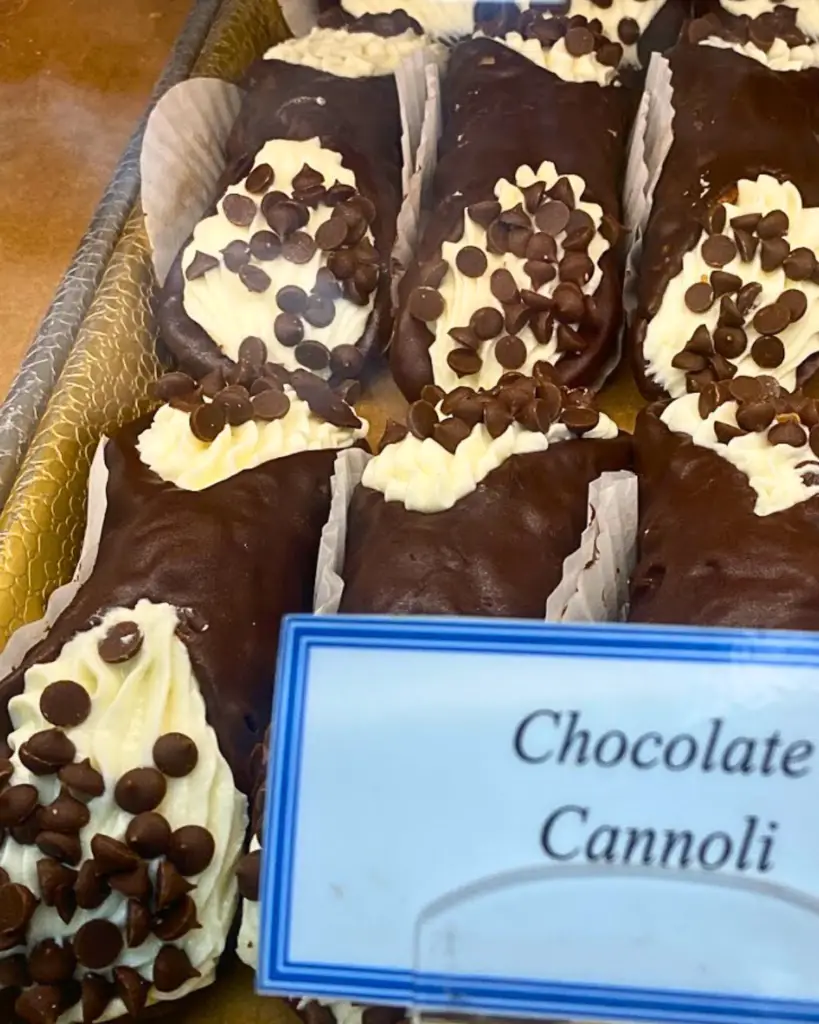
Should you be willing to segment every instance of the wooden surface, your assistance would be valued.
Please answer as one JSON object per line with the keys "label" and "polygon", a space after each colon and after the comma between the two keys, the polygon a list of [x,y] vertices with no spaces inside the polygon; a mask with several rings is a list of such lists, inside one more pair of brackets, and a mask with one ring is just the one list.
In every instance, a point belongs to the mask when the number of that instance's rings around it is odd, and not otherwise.
{"label": "wooden surface", "polygon": [[195,0],[0,0],[0,325],[0,400],[3,396],[90,219],[94,209],[143,110],[155,81]]}

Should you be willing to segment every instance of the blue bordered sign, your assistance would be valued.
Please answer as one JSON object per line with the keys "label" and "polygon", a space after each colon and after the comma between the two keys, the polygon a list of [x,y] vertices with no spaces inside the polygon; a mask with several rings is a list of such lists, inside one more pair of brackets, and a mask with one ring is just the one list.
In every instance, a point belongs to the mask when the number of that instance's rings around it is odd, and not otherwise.
{"label": "blue bordered sign", "polygon": [[493,1015],[731,1022],[758,1019],[819,1021],[819,641],[808,634],[602,626],[578,627],[480,620],[369,619],[292,617],[283,629],[274,717],[263,863],[259,989],[262,993],[333,998]]}

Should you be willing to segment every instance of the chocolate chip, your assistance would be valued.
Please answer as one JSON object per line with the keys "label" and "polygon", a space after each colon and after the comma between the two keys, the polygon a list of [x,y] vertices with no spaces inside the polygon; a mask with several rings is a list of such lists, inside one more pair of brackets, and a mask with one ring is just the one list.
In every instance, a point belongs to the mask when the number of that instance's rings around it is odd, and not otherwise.
{"label": "chocolate chip", "polygon": [[534,311],[549,311],[553,308],[554,304],[553,300],[550,296],[544,295],[532,290],[524,289],[521,293],[521,299],[528,308]]}
{"label": "chocolate chip", "polygon": [[38,882],[43,901],[46,906],[54,906],[58,901],[63,891],[69,891],[73,894],[73,888],[78,876],[77,872],[49,857],[38,859],[36,867]]}
{"label": "chocolate chip", "polygon": [[36,787],[29,784],[20,784],[7,787],[0,794],[0,827],[6,828],[18,825],[27,819],[34,811],[38,803],[39,795]]}
{"label": "chocolate chip", "polygon": [[738,425],[747,432],[755,432],[766,430],[773,421],[775,413],[773,403],[765,401],[753,401],[741,405],[737,408],[736,417]]}
{"label": "chocolate chip", "polygon": [[224,407],[214,402],[199,406],[191,412],[189,423],[191,431],[196,438],[205,443],[210,443],[216,439],[224,428],[227,421]]}
{"label": "chocolate chip", "polygon": [[582,336],[575,330],[563,324],[558,324],[556,332],[556,341],[559,351],[578,353],[582,351],[585,347],[585,342]]}
{"label": "chocolate chip", "polygon": [[214,840],[211,834],[206,828],[196,825],[188,825],[175,830],[172,834],[168,857],[182,875],[187,876],[198,874],[205,870],[212,860],[215,848]]}
{"label": "chocolate chip", "polygon": [[257,850],[243,856],[240,860],[237,869],[237,879],[239,891],[242,897],[257,903],[259,899],[259,890],[261,855],[261,851]]}
{"label": "chocolate chip", "polygon": [[599,63],[607,67],[618,68],[623,57],[624,49],[620,43],[608,41],[604,41],[597,50],[596,58]]}
{"label": "chocolate chip", "polygon": [[520,368],[525,363],[527,354],[525,344],[521,339],[512,335],[505,335],[496,342],[494,349],[495,357],[502,367],[513,370]]}
{"label": "chocolate chip", "polygon": [[107,920],[98,919],[87,922],[79,929],[73,939],[73,945],[76,958],[83,966],[93,970],[99,970],[109,966],[116,961],[123,947],[122,935],[117,927]]}
{"label": "chocolate chip", "polygon": [[29,985],[31,980],[29,975],[27,957],[21,953],[0,959],[0,987],[8,987],[21,988]]}
{"label": "chocolate chip", "polygon": [[125,838],[129,847],[142,857],[152,859],[166,854],[170,844],[171,832],[170,826],[163,816],[155,812],[143,812],[132,819],[127,828]]}
{"label": "chocolate chip", "polygon": [[343,344],[332,350],[330,354],[330,370],[336,377],[345,378],[355,378],[359,376],[363,368],[364,362],[364,357],[355,345]]}
{"label": "chocolate chip", "polygon": [[787,233],[789,229],[789,219],[786,213],[780,210],[774,210],[761,218],[756,226],[756,232],[761,239],[771,239],[780,237]]}
{"label": "chocolate chip", "polygon": [[762,286],[757,282],[750,282],[742,287],[738,293],[736,301],[739,312],[744,317],[751,311],[762,291]]}
{"label": "chocolate chip", "polygon": [[185,276],[188,281],[192,281],[201,277],[211,270],[219,266],[219,260],[213,256],[198,250],[185,271]]}
{"label": "chocolate chip", "polygon": [[75,865],[80,862],[82,853],[80,842],[76,834],[66,834],[51,830],[42,830],[36,834],[36,844],[41,851],[51,857],[68,864]]}
{"label": "chocolate chip", "polygon": [[410,296],[408,306],[410,314],[420,321],[431,322],[442,316],[445,310],[445,303],[440,293],[435,289],[423,286],[419,286],[413,290]]}
{"label": "chocolate chip", "polygon": [[479,372],[482,365],[482,359],[474,350],[466,348],[459,348],[451,350],[447,357],[447,362],[449,366],[458,377],[470,376]]}
{"label": "chocolate chip", "polygon": [[593,52],[595,43],[595,37],[587,28],[578,26],[569,29],[564,38],[564,43],[569,54],[574,57],[581,57]]}
{"label": "chocolate chip", "polygon": [[179,900],[196,887],[188,882],[169,861],[164,860],[158,864],[155,888],[155,899],[157,910],[162,911]]}
{"label": "chocolate chip", "polygon": [[763,216],[758,213],[751,213],[735,216],[729,221],[732,228],[748,233],[753,234],[756,230]]}
{"label": "chocolate chip", "polygon": [[128,948],[135,948],[143,944],[150,935],[152,922],[150,911],[142,903],[135,899],[129,899],[127,906],[125,932],[126,944]]}
{"label": "chocolate chip", "polygon": [[[108,664],[121,664],[131,659],[141,650],[143,643],[143,635],[137,623],[129,620],[119,622],[112,626],[98,645],[98,652],[101,659]],[[68,763],[67,759],[61,763]]]}
{"label": "chocolate chip", "polygon": [[355,190],[353,186],[342,184],[336,181],[333,185],[328,188],[325,197],[325,202],[327,206],[334,207],[349,200],[355,194]]}
{"label": "chocolate chip", "polygon": [[162,402],[168,402],[175,398],[191,395],[196,389],[196,384],[190,375],[176,371],[166,373],[151,385],[151,396]]}
{"label": "chocolate chip", "polygon": [[454,417],[449,417],[435,425],[433,433],[434,440],[449,452],[454,454],[458,445],[470,435],[470,427],[461,419]]}
{"label": "chocolate chip", "polygon": [[737,248],[735,244],[727,235],[715,234],[709,236],[702,245],[701,250],[703,258],[709,266],[720,268],[732,261],[737,256]]}
{"label": "chocolate chip", "polygon": [[529,217],[522,205],[519,203],[512,208],[501,212],[499,220],[508,228],[521,228],[531,230],[531,222]]}
{"label": "chocolate chip", "polygon": [[565,323],[579,323],[583,316],[585,309],[583,292],[576,284],[569,282],[559,284],[556,288],[552,297],[554,304],[554,312],[558,319]]}
{"label": "chocolate chip", "polygon": [[512,334],[516,334],[520,332],[530,320],[532,313],[531,309],[522,302],[519,302],[506,306],[504,312],[504,324],[506,331]]}
{"label": "chocolate chip", "polygon": [[55,1024],[62,1012],[62,992],[59,986],[50,986],[36,985],[27,989],[18,996],[13,1007],[18,1017],[30,1024]]}
{"label": "chocolate chip", "polygon": [[501,313],[494,307],[482,307],[474,312],[470,318],[469,327],[479,339],[485,341],[497,337],[504,325],[504,319]]}
{"label": "chocolate chip", "polygon": [[582,406],[570,406],[563,409],[561,416],[561,422],[569,429],[577,433],[584,433],[596,427],[599,420],[599,414],[596,410]]}
{"label": "chocolate chip", "polygon": [[565,229],[570,217],[570,209],[565,203],[558,200],[554,200],[546,203],[538,210],[535,216],[535,223],[540,231],[555,237]]}
{"label": "chocolate chip", "polygon": [[240,268],[238,275],[247,290],[253,293],[262,293],[270,287],[271,280],[268,274],[262,268],[248,264]]}
{"label": "chocolate chip", "polygon": [[180,778],[189,774],[196,767],[198,760],[198,750],[195,742],[187,735],[177,732],[161,735],[153,745],[153,760],[157,768],[166,775],[173,778]]}
{"label": "chocolate chip", "polygon": [[481,341],[471,328],[454,327],[448,331],[448,335],[460,345],[476,350],[480,349]]}
{"label": "chocolate chip", "polygon": [[178,947],[170,945],[164,945],[157,955],[153,969],[153,983],[159,992],[173,992],[190,979],[201,976],[200,972],[193,967],[185,951]]}
{"label": "chocolate chip", "polygon": [[70,979],[73,975],[76,964],[75,956],[70,946],[58,944],[54,939],[45,939],[34,947],[29,953],[29,969],[32,980],[36,983],[44,985],[55,985]]}
{"label": "chocolate chip", "polygon": [[156,915],[153,922],[152,929],[155,935],[163,942],[171,942],[180,939],[191,930],[200,926],[197,917],[196,905],[193,899],[186,895],[166,910]]}
{"label": "chocolate chip", "polygon": [[202,391],[203,395],[211,399],[225,386],[224,374],[221,367],[205,375],[200,381],[199,385]]}
{"label": "chocolate chip", "polygon": [[684,300],[687,307],[693,312],[699,314],[706,312],[711,308],[714,300],[714,293],[710,284],[705,282],[700,281],[690,286],[685,293]]}
{"label": "chocolate chip", "polygon": [[104,1013],[115,994],[114,985],[101,975],[92,973],[88,973],[83,977],[81,985],[81,1000],[84,1024],[97,1021]]}
{"label": "chocolate chip", "polygon": [[798,289],[788,289],[782,293],[777,301],[778,305],[785,307],[788,311],[791,323],[798,321],[805,313],[807,309],[807,299],[805,293]]}
{"label": "chocolate chip", "polygon": [[781,365],[785,357],[785,347],[781,340],[774,336],[762,336],[755,340],[751,347],[751,356],[758,365],[764,368],[775,368]]}
{"label": "chocolate chip", "polygon": [[640,39],[640,27],[638,22],[634,18],[624,17],[618,21],[617,31],[618,37],[623,44],[627,46],[633,45]]}
{"label": "chocolate chip", "polygon": [[[767,53],[770,49],[776,37],[776,28],[773,22],[773,16],[772,12],[763,12],[763,14],[751,19],[748,26],[749,38],[750,42],[762,50]],[[764,16],[768,14],[768,19]]]}
{"label": "chocolate chip", "polygon": [[710,369],[716,381],[721,381],[731,379],[737,372],[737,366],[718,353],[711,357],[710,364]]}
{"label": "chocolate chip", "polygon": [[783,268],[787,277],[795,281],[802,281],[811,279],[817,268],[817,261],[811,249],[804,247],[799,247],[792,250],[784,261]]}
{"label": "chocolate chip", "polygon": [[321,250],[326,252],[339,249],[346,241],[348,229],[348,225],[342,217],[332,217],[320,225],[316,232],[316,243]]}
{"label": "chocolate chip", "polygon": [[377,266],[370,264],[360,264],[356,269],[353,276],[353,281],[361,292],[365,295],[369,295],[376,290],[379,280],[380,272]]}
{"label": "chocolate chip", "polygon": [[348,404],[330,388],[328,384],[307,370],[297,369],[290,374],[290,384],[300,398],[308,404],[312,413],[335,426],[346,428],[359,429],[363,425]]}
{"label": "chocolate chip", "polygon": [[115,967],[113,971],[114,983],[117,996],[121,999],[128,1013],[133,1017],[138,1017],[145,1005],[150,985],[135,969],[128,967]]}
{"label": "chocolate chip", "polygon": [[139,864],[139,857],[127,846],[123,842],[98,832],[91,840],[91,849],[98,872],[103,875],[107,875],[124,871],[131,871]]}
{"label": "chocolate chip", "polygon": [[322,174],[305,163],[300,170],[292,179],[292,186],[294,191],[299,192],[309,192],[321,186],[323,192],[324,178]]}
{"label": "chocolate chip", "polygon": [[274,323],[274,334],[277,340],[283,345],[287,347],[295,347],[298,343],[302,341],[304,334],[304,328],[299,316],[287,313],[281,313],[276,316]]}
{"label": "chocolate chip", "polygon": [[49,804],[40,808],[37,813],[41,829],[48,831],[63,832],[69,834],[75,833],[87,825],[90,819],[90,812],[85,804],[71,796],[67,791],[63,791],[56,799]]}
{"label": "chocolate chip", "polygon": [[741,260],[747,263],[752,261],[755,255],[760,240],[754,235],[740,230],[734,230],[734,240]]}
{"label": "chocolate chip", "polygon": [[413,436],[421,440],[431,437],[435,426],[439,420],[435,408],[424,400],[419,400],[410,405],[407,415],[407,427]]}
{"label": "chocolate chip", "polygon": [[[266,230],[260,230],[251,237],[249,245],[250,253],[257,259],[261,261],[268,261],[275,260],[281,253],[281,243],[279,239],[273,232]],[[239,272],[241,277],[241,266]]]}
{"label": "chocolate chip", "polygon": [[76,748],[70,739],[59,729],[54,728],[36,732],[19,747],[19,757],[24,766],[37,775],[55,774],[60,767],[72,762],[76,754]]}
{"label": "chocolate chip", "polygon": [[0,934],[6,935],[21,932],[25,929],[36,908],[38,901],[29,888],[22,884],[8,883],[0,886]]}
{"label": "chocolate chip", "polygon": [[801,447],[807,442],[807,434],[804,428],[797,422],[791,419],[787,419],[772,426],[768,432],[767,436],[770,443],[774,445],[784,444],[793,447]]}
{"label": "chocolate chip", "polygon": [[728,359],[736,359],[744,353],[747,345],[747,337],[744,330],[739,327],[718,327],[713,335],[714,347],[719,354]]}
{"label": "chocolate chip", "polygon": [[391,444],[402,442],[408,434],[408,430],[406,426],[388,418],[380,443],[379,452]]}
{"label": "chocolate chip", "polygon": [[333,273],[329,267],[321,267],[317,272],[316,278],[315,291],[320,296],[330,299],[335,299],[341,297],[341,288]]}
{"label": "chocolate chip", "polygon": [[494,254],[505,254],[508,250],[509,230],[500,220],[496,220],[490,226],[487,231],[487,251]]}
{"label": "chocolate chip", "polygon": [[721,203],[719,203],[708,211],[705,221],[706,230],[711,234],[721,234],[724,230],[726,223],[727,216],[725,208]]}
{"label": "chocolate chip", "polygon": [[534,214],[541,203],[545,190],[545,184],[541,181],[535,181],[532,184],[521,189],[524,199],[524,204],[526,211],[530,214]]}
{"label": "chocolate chip", "polygon": [[720,299],[720,310],[718,320],[718,326],[723,327],[744,327],[744,318],[736,302],[731,297],[726,295]]}
{"label": "chocolate chip", "polygon": [[519,296],[519,292],[514,278],[508,269],[498,269],[491,274],[490,283],[490,289],[493,296],[503,304],[508,304],[516,302]]}
{"label": "chocolate chip", "polygon": [[126,772],[116,783],[114,794],[116,803],[124,810],[134,815],[155,809],[164,799],[167,787],[165,779],[161,772],[152,767],[139,767]]}
{"label": "chocolate chip", "polygon": [[[103,776],[91,766],[89,759],[85,758],[81,761],[60,768],[58,776],[62,783],[75,792],[91,798],[101,796],[105,790]],[[0,805],[2,802],[2,795],[0,795]]]}
{"label": "chocolate chip", "polygon": [[[533,290],[538,290],[546,284],[554,280],[557,275],[557,268],[552,264],[544,261],[528,259],[524,264],[524,272],[529,276]],[[564,265],[564,273],[566,268]]]}
{"label": "chocolate chip", "polygon": [[685,349],[679,352],[672,358],[671,363],[672,367],[679,369],[685,372],[698,372],[704,369],[708,364],[706,356]]}
{"label": "chocolate chip", "polygon": [[541,311],[533,315],[530,321],[531,330],[536,340],[539,345],[547,345],[551,340],[554,328],[554,316],[551,312]]}
{"label": "chocolate chip", "polygon": [[495,439],[501,436],[513,422],[513,415],[501,402],[495,401],[491,401],[486,404],[484,408],[484,421],[487,431],[492,438]]}
{"label": "chocolate chip", "polygon": [[456,256],[456,265],[459,271],[465,276],[471,278],[479,278],[487,271],[487,261],[485,253],[480,249],[475,246],[465,246],[459,250]]}
{"label": "chocolate chip", "polygon": [[316,242],[310,235],[302,231],[296,231],[285,240],[282,247],[282,254],[285,259],[297,265],[307,264],[312,260],[317,250]]}
{"label": "chocolate chip", "polygon": [[763,271],[770,273],[782,266],[788,255],[790,250],[787,241],[781,238],[773,238],[762,241],[760,261]]}
{"label": "chocolate chip", "polygon": [[299,364],[313,371],[320,371],[326,369],[330,360],[330,353],[326,346],[316,340],[305,340],[297,345],[295,349],[295,357]]}
{"label": "chocolate chip", "polygon": [[742,279],[738,276],[734,274],[720,270],[714,270],[710,275],[710,282],[716,298],[726,294],[738,293],[742,286]]}
{"label": "chocolate chip", "polygon": [[285,285],[276,292],[276,302],[279,309],[286,313],[297,315],[303,314],[307,307],[308,299],[307,293],[301,288],[295,285]]}
{"label": "chocolate chip", "polygon": [[77,880],[74,887],[74,891],[77,905],[85,910],[95,909],[103,903],[110,893],[110,887],[99,874],[94,861],[87,861],[80,866]]}
{"label": "chocolate chip", "polygon": [[470,218],[482,228],[487,229],[499,216],[501,212],[501,204],[494,200],[487,200],[473,204],[467,208],[467,212]]}
{"label": "chocolate chip", "polygon": [[440,386],[433,384],[427,384],[422,387],[420,398],[434,407],[445,398],[446,393]]}
{"label": "chocolate chip", "polygon": [[130,899],[147,901],[151,894],[152,886],[146,863],[140,862],[132,871],[113,874],[108,880],[111,889]]}
{"label": "chocolate chip", "polygon": [[752,377],[742,376],[734,379],[728,385],[728,396],[741,403],[765,401],[766,396],[762,382],[759,377]]}
{"label": "chocolate chip", "polygon": [[251,198],[235,193],[229,193],[222,202],[222,210],[229,222],[237,226],[246,227],[251,224],[256,214],[257,208],[255,203]]}
{"label": "chocolate chip", "polygon": [[544,232],[538,232],[533,234],[528,243],[526,253],[527,259],[531,260],[553,262],[557,261],[557,246],[554,238],[550,235]]}
{"label": "chocolate chip", "polygon": [[275,194],[271,193],[262,201],[262,213],[272,231],[280,240],[284,241],[298,228],[301,218],[298,206],[292,202],[278,198],[274,201],[270,198]]}
{"label": "chocolate chip", "polygon": [[269,422],[283,418],[288,412],[290,408],[290,401],[287,395],[274,388],[269,388],[254,395],[251,400],[252,411],[254,418]]}
{"label": "chocolate chip", "polygon": [[787,307],[777,302],[763,307],[758,310],[753,319],[753,327],[761,334],[775,335],[784,330],[790,324],[790,314]]}
{"label": "chocolate chip", "polygon": [[253,168],[245,181],[245,189],[250,193],[257,194],[265,192],[274,183],[275,175],[273,168],[266,163],[262,163]]}
{"label": "chocolate chip", "polygon": [[559,276],[561,281],[573,282],[581,286],[589,282],[594,274],[594,265],[592,261],[585,253],[577,252],[567,252],[560,261],[558,265]]}
{"label": "chocolate chip", "polygon": [[576,203],[574,192],[571,183],[567,177],[561,176],[557,181],[547,192],[550,197],[556,201],[563,203],[569,210],[574,210]]}
{"label": "chocolate chip", "polygon": [[728,445],[734,439],[745,435],[745,432],[737,426],[720,421],[715,421],[713,425],[716,438],[719,443]]}

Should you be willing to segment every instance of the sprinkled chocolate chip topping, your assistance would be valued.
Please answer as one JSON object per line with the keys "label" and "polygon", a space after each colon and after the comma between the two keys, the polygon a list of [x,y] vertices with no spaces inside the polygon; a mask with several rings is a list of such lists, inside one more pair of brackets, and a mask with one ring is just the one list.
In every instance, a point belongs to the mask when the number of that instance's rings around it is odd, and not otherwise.
{"label": "sprinkled chocolate chip topping", "polygon": [[82,686],[74,681],[64,680],[49,684],[42,692],[39,703],[40,709],[45,719],[55,726],[70,728],[80,724],[90,715],[91,705],[90,696]]}
{"label": "sprinkled chocolate chip topping", "polygon": [[192,281],[202,277],[209,271],[219,266],[219,260],[215,257],[209,254],[197,250],[193,259],[185,271],[185,276],[188,281]]}
{"label": "sprinkled chocolate chip topping", "polygon": [[107,920],[97,919],[86,923],[77,932],[73,940],[73,946],[76,957],[80,964],[92,970],[100,970],[109,966],[115,962],[123,948],[122,934],[116,926]]}
{"label": "sprinkled chocolate chip topping", "polygon": [[98,652],[101,659],[108,664],[120,664],[128,661],[139,653],[143,644],[143,636],[137,624],[132,621],[124,621],[116,624],[110,628],[105,636],[98,644]]}
{"label": "sprinkled chocolate chip topping", "polygon": [[185,951],[178,947],[165,944],[157,955],[153,969],[153,981],[156,988],[162,992],[170,992],[174,991],[191,978],[200,977],[200,972],[193,967]]}
{"label": "sprinkled chocolate chip topping", "polygon": [[147,811],[139,814],[129,822],[125,837],[127,845],[140,856],[149,860],[166,854],[170,844],[171,830],[169,823],[162,815],[152,811]]}
{"label": "sprinkled chocolate chip topping", "polygon": [[167,785],[163,774],[155,768],[149,767],[131,769],[120,778],[115,787],[114,796],[117,803],[122,809],[134,815],[153,810],[161,803],[165,796]]}
{"label": "sprinkled chocolate chip topping", "polygon": [[198,874],[205,870],[213,858],[215,847],[213,836],[206,828],[196,825],[188,825],[175,830],[172,834],[168,855],[171,862],[183,876],[190,876]]}
{"label": "sprinkled chocolate chip topping", "polygon": [[80,794],[91,798],[101,796],[105,790],[103,777],[100,772],[93,768],[87,757],[81,761],[66,765],[60,768],[58,775],[59,779],[68,789]]}
{"label": "sprinkled chocolate chip topping", "polygon": [[245,187],[248,192],[254,194],[263,193],[267,191],[273,183],[275,179],[274,169],[265,162],[256,166],[247,177],[245,181]]}
{"label": "sprinkled chocolate chip topping", "polygon": [[76,754],[76,748],[70,739],[59,728],[37,731],[19,747],[19,756],[21,761],[34,775],[44,775],[55,774],[62,766],[72,763]]}

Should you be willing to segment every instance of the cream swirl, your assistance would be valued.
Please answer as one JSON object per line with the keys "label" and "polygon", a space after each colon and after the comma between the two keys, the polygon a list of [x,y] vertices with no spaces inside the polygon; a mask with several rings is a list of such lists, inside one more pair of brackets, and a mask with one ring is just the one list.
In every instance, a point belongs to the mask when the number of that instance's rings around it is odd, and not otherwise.
{"label": "cream swirl", "polygon": [[[160,736],[172,732],[183,733],[195,742],[198,754],[195,767],[183,778],[168,778],[166,795],[156,809],[174,829],[195,824],[208,830],[214,841],[214,855],[204,871],[190,879],[195,885],[191,892],[200,925],[175,941],[200,973],[172,993],[150,989],[148,1003],[180,998],[192,990],[211,984],[231,926],[237,899],[235,868],[246,829],[245,797],[236,790],[230,768],[220,752],[185,645],[177,638],[178,614],[173,606],[141,600],[134,609],[114,608],[106,614],[100,624],[72,638],[53,662],[35,665],[26,671],[24,691],[10,701],[12,784],[35,785],[42,805],[57,799],[62,785],[55,775],[34,775],[20,762],[19,747],[35,733],[51,727],[41,711],[40,699],[46,687],[57,681],[73,680],[90,696],[90,713],[84,721],[66,732],[76,749],[76,760],[87,758],[103,777],[106,792],[87,803],[90,820],[79,833],[83,862],[92,857],[90,843],[98,833],[122,841],[132,817],[114,799],[115,784],[128,770],[153,764],[153,745]],[[54,908],[40,902],[28,926],[27,949],[46,939],[69,940],[88,921],[104,919],[124,930],[128,900],[114,891],[94,910],[77,909],[66,924]],[[0,864],[12,882],[25,884],[35,895],[40,893],[37,865],[44,855],[37,846],[20,845],[7,836],[0,852]],[[103,661],[97,648],[113,625],[135,621],[144,637],[140,651],[120,665]],[[136,947],[124,946],[114,965],[133,968],[149,981],[162,941],[152,934]],[[125,1014],[125,1006],[115,997],[98,1020],[107,1020]],[[81,1022],[83,1014],[79,1003],[60,1016],[60,1024]],[[149,861],[149,873],[155,881],[158,860]],[[1,955],[25,951],[20,946]]]}
{"label": "cream swirl", "polygon": [[386,37],[367,32],[348,32],[341,30],[315,28],[305,36],[289,39],[265,51],[264,58],[309,67],[341,77],[350,78],[361,78],[392,74],[407,57],[429,44],[427,39],[410,30],[398,35]]}
{"label": "cream swirl", "polygon": [[201,491],[243,471],[286,456],[312,450],[346,448],[365,436],[368,428],[364,420],[358,428],[338,427],[314,415],[306,402],[286,386],[285,393],[290,400],[289,410],[283,418],[271,421],[252,419],[239,426],[225,425],[213,442],[200,441],[192,432],[188,413],[165,404],[158,409],[151,424],[139,437],[137,445],[141,461],[163,479],[184,490]]}
{"label": "cream swirl", "polygon": [[[555,423],[545,433],[529,431],[515,421],[498,438],[493,438],[485,426],[478,423],[452,453],[430,437],[422,440],[410,434],[398,442],[388,445],[366,465],[362,479],[362,485],[382,493],[386,501],[400,501],[408,510],[431,513],[443,511],[455,505],[457,501],[474,491],[479,483],[512,456],[544,451],[552,444],[576,437],[564,424]],[[602,413],[596,426],[584,434],[585,438],[614,438],[619,430],[612,420]]]}
{"label": "cream swirl", "polygon": [[[649,376],[674,398],[686,393],[686,372],[672,365],[672,361],[699,325],[704,324],[713,334],[720,314],[719,302],[703,313],[691,312],[685,301],[686,290],[693,284],[709,280],[713,267],[705,262],[699,241],[695,247],[684,255],[682,270],[668,284],[657,313],[648,324],[643,349]],[[819,286],[808,279],[790,283],[782,266],[770,271],[762,270],[760,245],[751,261],[743,261],[739,253],[720,270],[739,276],[744,283],[756,282],[762,287],[751,310],[776,302],[785,289],[796,288],[803,292],[807,301],[806,313],[778,334],[785,348],[784,361],[773,370],[757,365],[751,354],[751,346],[760,333],[750,323],[746,324],[747,346],[740,356],[730,359],[739,375],[752,376],[771,373],[785,389],[792,390],[796,382],[796,371],[806,358],[819,351]],[[756,180],[740,179],[736,203],[724,203],[728,224],[735,217],[746,214],[767,214],[780,209],[789,217],[789,227],[786,238],[792,250],[804,246],[815,253],[819,250],[819,207],[805,208],[798,188],[789,181],[781,183],[769,175],[762,175]]]}
{"label": "cream swirl", "polygon": [[[503,313],[505,308],[492,292],[491,281],[494,271],[505,270],[511,274],[518,289],[533,289],[543,296],[552,297],[561,281],[559,275],[535,289],[525,268],[527,260],[510,252],[496,253],[488,251],[486,230],[465,213],[463,237],[457,242],[445,242],[442,247],[442,258],[448,265],[448,270],[438,289],[445,305],[444,314],[427,325],[435,334],[429,350],[434,382],[447,392],[462,383],[473,388],[492,388],[507,369],[497,360],[493,341],[482,344],[480,350],[482,365],[477,373],[460,376],[448,364],[448,357],[459,345],[449,334],[450,329],[467,326],[473,314],[480,309],[491,308]],[[592,276],[581,289],[586,295],[594,294],[601,281],[600,259],[610,246],[600,233],[603,211],[599,205],[582,199],[586,186],[583,178],[576,175],[562,175],[553,163],[546,161],[535,171],[526,165],[517,169],[514,183],[502,178],[497,182],[494,193],[503,210],[510,210],[526,202],[523,189],[540,180],[550,190],[562,176],[569,182],[575,197],[576,208],[589,216],[596,231],[586,251],[593,266]],[[525,362],[514,368],[529,375],[537,361],[557,362],[564,354],[557,346],[557,331],[552,329],[546,342],[538,341],[528,323],[516,332],[526,349]],[[468,276],[457,269],[458,252],[467,247],[475,247],[484,251],[487,267],[479,277]],[[561,242],[564,236],[561,231],[556,240],[556,265],[566,255]]]}
{"label": "cream swirl", "polygon": [[[201,276],[184,281],[183,303],[186,314],[202,328],[228,357],[237,361],[241,342],[248,337],[258,337],[264,341],[271,359],[291,370],[300,367],[293,345],[284,345],[277,338],[274,325],[281,310],[276,297],[283,286],[296,286],[308,295],[316,286],[318,271],[327,265],[327,254],[318,248],[307,262],[296,263],[282,257],[260,260],[251,254],[248,265],[261,269],[271,282],[263,291],[250,291],[238,273],[229,270],[222,258],[223,249],[235,241],[248,244],[256,232],[267,231],[269,226],[262,213],[259,194],[250,195],[243,181],[229,187],[219,204],[218,211],[197,224],[182,257],[182,269],[187,272],[200,252],[215,259],[219,263]],[[278,139],[266,142],[254,159],[254,168],[265,164],[276,173],[269,189],[290,195],[293,191],[293,180],[306,165],[322,175],[328,187],[336,182],[356,188],[354,173],[343,165],[341,154],[325,147],[316,138],[305,141]],[[332,350],[340,344],[355,343],[365,331],[374,302],[373,293],[362,306],[342,296],[333,299],[333,317],[327,326],[308,326],[306,336]],[[255,212],[249,225],[241,226],[231,222],[225,214],[225,203],[232,195],[253,200]],[[330,220],[333,210],[330,206],[320,203],[309,211],[309,219],[302,229],[314,239],[320,226]],[[368,229],[364,237],[372,244],[373,233]]]}
{"label": "cream swirl", "polygon": [[617,69],[600,63],[593,52],[577,57],[569,53],[563,38],[550,47],[544,47],[536,38],[526,39],[518,32],[513,32],[501,37],[494,37],[496,41],[517,52],[532,62],[566,81],[573,82],[595,82],[601,86],[611,85],[617,75]]}
{"label": "cream swirl", "polygon": [[819,65],[819,44],[805,45],[790,47],[782,38],[776,38],[767,52],[759,48],[750,41],[743,44],[730,42],[718,37],[710,37],[699,44],[722,49],[729,49],[765,65],[775,71],[798,71]]}
{"label": "cream swirl", "polygon": [[819,460],[807,442],[807,430],[804,445],[771,444],[764,432],[751,432],[723,443],[718,440],[715,431],[715,423],[723,423],[737,428],[737,402],[729,401],[720,405],[703,420],[698,411],[699,395],[689,394],[672,401],[662,413],[661,418],[671,431],[689,435],[696,445],[711,449],[742,472],[757,495],[754,510],[757,515],[765,516],[790,508],[819,494],[819,482],[813,485],[804,482],[814,476],[819,481]]}

